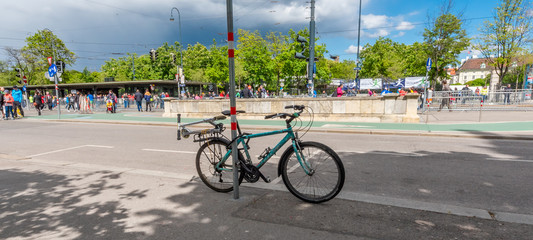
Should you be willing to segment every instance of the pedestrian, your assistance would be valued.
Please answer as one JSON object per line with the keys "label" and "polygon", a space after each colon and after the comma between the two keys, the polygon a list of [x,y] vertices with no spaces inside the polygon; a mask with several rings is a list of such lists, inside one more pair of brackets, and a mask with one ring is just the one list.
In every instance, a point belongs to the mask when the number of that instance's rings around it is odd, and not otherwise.
{"label": "pedestrian", "polygon": [[149,108],[151,112],[152,111],[151,102],[151,98],[152,98],[151,94],[147,89],[144,95],[144,96],[146,107],[145,111],[146,111],[147,113]]}
{"label": "pedestrian", "polygon": [[162,109],[164,109],[164,100],[162,99],[166,98],[166,96],[164,92],[162,92],[160,98],[161,102],[160,107]]}
{"label": "pedestrian", "polygon": [[336,92],[336,97],[342,97],[342,96],[345,92],[343,90],[343,85],[342,83],[337,87]]}
{"label": "pedestrian", "polygon": [[87,95],[89,101],[90,107],[93,107],[94,109],[94,95],[90,93]]}
{"label": "pedestrian", "polygon": [[80,111],[80,93],[78,90],[75,95],[74,93],[74,106],[76,111]]}
{"label": "pedestrian", "polygon": [[5,90],[4,98],[4,102],[6,115],[4,119],[8,121],[10,114],[12,119],[15,119],[13,111],[13,103],[14,101],[12,96],[9,90]]}
{"label": "pedestrian", "polygon": [[[39,117],[41,115],[41,111],[43,103],[42,100],[42,96],[39,90],[36,90],[35,95],[33,98],[33,104],[38,113]],[[67,98],[68,100],[68,97]]]}
{"label": "pedestrian", "polygon": [[438,111],[440,112],[444,106],[447,106],[450,112],[452,111],[450,106],[451,90],[451,89],[447,83],[447,81],[445,80],[443,80],[442,88],[443,96],[441,103],[441,104]]}
{"label": "pedestrian", "polygon": [[510,95],[512,91],[511,84],[507,84],[506,88],[505,86],[504,89],[504,104],[510,104]]}
{"label": "pedestrian", "polygon": [[106,95],[106,99],[111,101],[112,105],[112,111],[110,112],[115,113],[116,113],[116,107],[117,101],[118,103],[117,97],[113,91],[111,90],[109,90],[109,92],[107,96]]}
{"label": "pedestrian", "polygon": [[22,108],[22,91],[21,91],[17,88],[19,87],[15,85],[13,88],[11,95],[12,95],[14,101],[13,104],[13,109],[14,117],[17,118],[18,116],[17,110],[19,110],[22,118],[23,116],[24,118],[24,112]]}
{"label": "pedestrian", "polygon": [[481,92],[481,94],[483,102],[485,102],[487,98],[488,94],[488,91],[487,86],[483,86],[483,87],[480,92]]}
{"label": "pedestrian", "polygon": [[125,92],[122,96],[122,100],[123,102],[124,108],[129,108],[129,104],[127,95]]}
{"label": "pedestrian", "polygon": [[46,92],[45,98],[46,102],[47,105],[49,110],[52,111],[52,97],[49,92]]}
{"label": "pedestrian", "polygon": [[142,112],[142,101],[144,97],[144,95],[139,91],[141,90],[137,89],[135,94],[134,95],[134,99],[136,103],[138,111],[141,112]]}
{"label": "pedestrian", "polygon": [[4,104],[4,87],[0,87],[0,111],[2,114],[2,119],[5,119]]}
{"label": "pedestrian", "polygon": [[470,98],[472,94],[472,91],[470,89],[468,83],[466,86],[465,84],[465,88],[464,86],[461,91],[462,99],[462,104],[465,104],[466,100]]}

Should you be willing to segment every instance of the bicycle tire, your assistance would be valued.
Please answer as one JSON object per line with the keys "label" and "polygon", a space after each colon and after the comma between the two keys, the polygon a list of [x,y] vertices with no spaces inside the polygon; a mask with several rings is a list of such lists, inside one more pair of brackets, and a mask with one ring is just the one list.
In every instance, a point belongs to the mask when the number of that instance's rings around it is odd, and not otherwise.
{"label": "bicycle tire", "polygon": [[[210,188],[218,192],[229,192],[233,190],[233,171],[216,171],[215,166],[227,152],[227,146],[231,143],[227,140],[222,138],[216,138],[218,139],[213,139],[205,143],[199,148],[196,158],[196,164],[197,172],[202,182]],[[231,168],[232,164],[231,160],[228,160],[224,167],[227,168]],[[241,173],[239,169],[239,185],[242,181],[240,175]],[[242,155],[239,152],[239,159],[243,159]]]}
{"label": "bicycle tire", "polygon": [[334,198],[342,189],[345,179],[345,170],[342,162],[339,156],[330,148],[323,144],[315,142],[301,142],[299,151],[304,157],[307,162],[314,171],[314,174],[306,174],[298,161],[291,144],[280,161],[280,168],[283,181],[285,185],[292,194],[301,200],[312,203],[320,203],[328,201]]}

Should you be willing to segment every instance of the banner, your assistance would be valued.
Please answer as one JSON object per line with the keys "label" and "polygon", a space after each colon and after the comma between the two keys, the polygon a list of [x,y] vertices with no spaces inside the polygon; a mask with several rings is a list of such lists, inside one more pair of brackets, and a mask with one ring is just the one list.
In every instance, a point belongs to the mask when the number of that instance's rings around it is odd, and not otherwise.
{"label": "banner", "polygon": [[359,88],[360,90],[373,89],[381,89],[382,87],[382,80],[378,78],[379,79],[360,79],[359,84]]}
{"label": "banner", "polygon": [[405,78],[405,87],[408,88],[412,87],[417,88],[423,88],[429,86],[429,84],[425,77],[409,77]]}
{"label": "banner", "polygon": [[386,84],[384,84],[384,87],[389,88],[387,89],[398,88],[404,88],[405,86],[405,80],[403,79],[399,79],[393,82],[390,82]]}

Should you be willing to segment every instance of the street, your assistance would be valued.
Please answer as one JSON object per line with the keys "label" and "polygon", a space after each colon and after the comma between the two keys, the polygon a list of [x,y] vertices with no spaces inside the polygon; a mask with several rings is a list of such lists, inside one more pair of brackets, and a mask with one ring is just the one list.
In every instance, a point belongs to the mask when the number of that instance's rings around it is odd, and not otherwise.
{"label": "street", "polygon": [[[3,139],[0,148],[0,176],[2,188],[10,189],[25,178],[45,178],[28,184],[28,188],[9,197],[6,190],[2,193],[3,202],[14,203],[15,199],[24,203],[21,209],[16,204],[9,207],[2,205],[5,214],[0,214],[0,224],[13,226],[11,234],[3,227],[0,236],[13,237],[49,237],[54,235],[34,235],[49,231],[61,233],[61,230],[41,227],[40,231],[17,234],[16,226],[25,227],[14,220],[7,210],[33,209],[32,200],[22,197],[36,185],[43,184],[56,191],[60,181],[61,188],[72,186],[67,180],[80,183],[84,187],[68,192],[69,196],[79,193],[72,208],[87,201],[84,197],[97,199],[102,206],[83,210],[98,213],[100,207],[112,208],[115,213],[121,209],[135,209],[137,218],[126,218],[124,228],[116,238],[142,238],[154,233],[153,225],[141,224],[159,214],[151,208],[148,195],[173,195],[188,204],[188,208],[177,211],[170,206],[163,206],[156,202],[158,208],[163,208],[171,215],[187,216],[194,215],[194,219],[180,221],[211,221],[212,216],[199,216],[194,206],[204,199],[217,202],[231,202],[233,217],[275,224],[284,224],[281,219],[262,219],[248,210],[253,209],[268,215],[271,211],[252,206],[245,208],[232,199],[232,195],[213,192],[203,185],[197,177],[194,160],[199,146],[190,139],[176,140],[176,127],[136,125],[46,122],[34,120],[16,120],[2,123],[0,130]],[[519,239],[533,234],[532,215],[533,184],[529,184],[533,170],[531,142],[487,139],[327,133],[308,132],[302,140],[322,142],[338,152],[346,168],[346,181],[340,196],[322,206],[339,206],[337,216],[352,212],[354,208],[376,209],[391,206],[409,216],[420,210],[439,213],[465,221],[473,221],[467,217],[488,218],[485,228],[467,237],[475,239],[498,239],[506,234],[522,233],[509,238]],[[265,176],[270,176],[274,183],[244,183],[240,189],[241,201],[255,199],[264,206],[287,203],[301,205],[301,201],[290,195],[276,175],[277,162],[282,152],[261,169]],[[318,231],[313,237],[317,239],[333,237],[348,238],[355,236],[372,239],[390,238],[407,239],[424,235],[397,235],[393,232],[388,235],[374,235],[344,226],[319,227],[291,222],[300,230],[311,227]],[[41,215],[32,216],[35,223],[44,224],[45,214],[67,211],[54,199],[36,199],[50,204]],[[265,147],[274,145],[279,138],[274,136],[251,141],[253,157],[261,154]],[[436,232],[435,238],[461,236],[466,234],[441,229]],[[120,178],[133,178],[123,185],[105,184]],[[188,196],[183,190],[194,186],[200,193]],[[81,170],[88,172],[76,177],[61,177]],[[507,230],[489,227],[490,224],[505,225]],[[134,227],[134,235],[121,235],[129,231],[126,226]],[[429,230],[434,223],[416,223]],[[157,222],[157,225],[172,226],[171,222]],[[315,206],[316,214],[326,210]],[[196,235],[206,238],[215,238],[215,235]],[[139,200],[125,203],[120,199]],[[217,209],[214,214],[222,214],[223,209]],[[106,212],[96,214],[105,218]],[[321,217],[332,220],[336,216]],[[113,235],[95,235],[113,238]],[[110,194],[118,199],[109,199]],[[268,226],[260,229],[267,232]],[[161,187],[154,190],[154,184]],[[104,189],[109,195],[103,195]],[[367,230],[372,233],[379,230]],[[484,231],[495,231],[490,234]]]}

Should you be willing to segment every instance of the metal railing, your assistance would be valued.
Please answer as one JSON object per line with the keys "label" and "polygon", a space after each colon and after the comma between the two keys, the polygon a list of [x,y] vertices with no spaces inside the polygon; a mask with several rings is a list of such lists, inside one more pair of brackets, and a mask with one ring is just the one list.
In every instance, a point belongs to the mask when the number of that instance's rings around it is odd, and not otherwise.
{"label": "metal railing", "polygon": [[468,91],[435,91],[429,94],[426,102],[425,97],[423,94],[419,99],[420,109],[434,111],[445,107],[448,111],[448,103],[452,110],[482,111],[489,110],[510,110],[515,111],[520,110],[529,111],[533,110],[533,101],[531,98],[531,90],[523,89],[507,91],[491,91],[486,94],[478,94]]}

